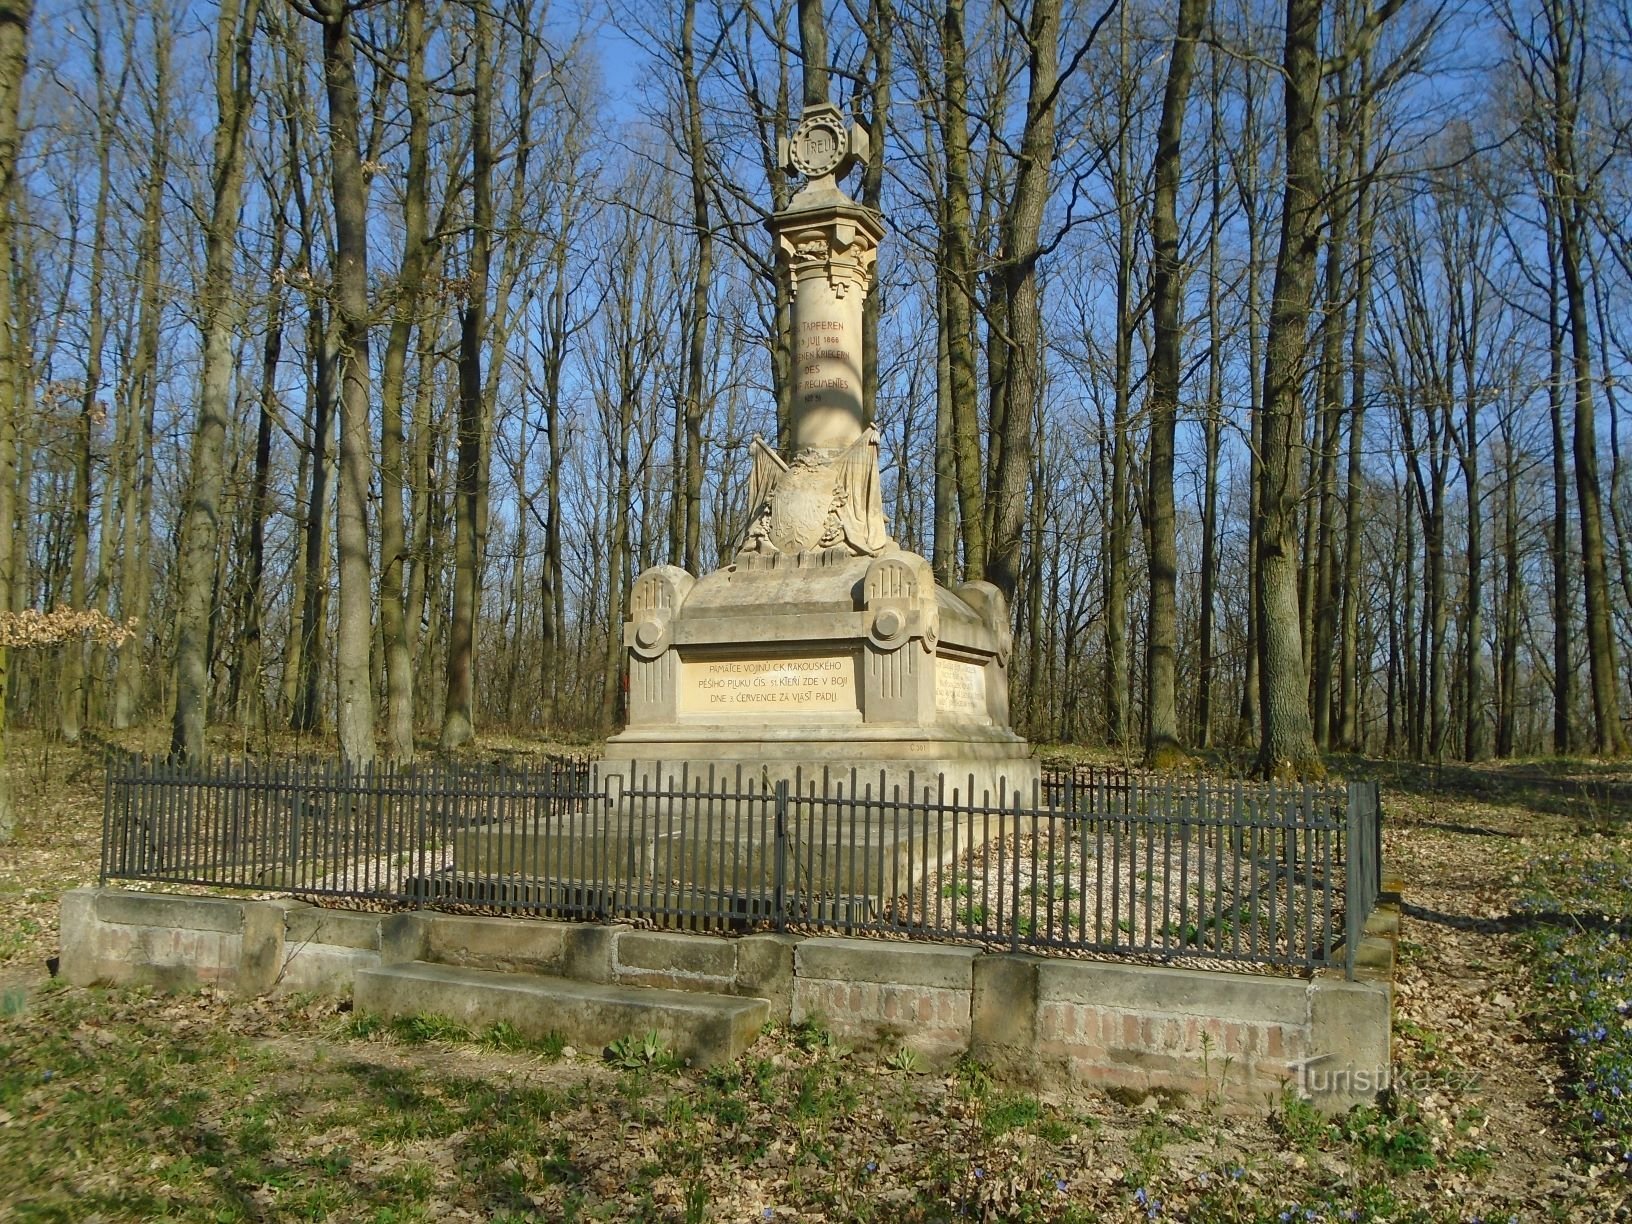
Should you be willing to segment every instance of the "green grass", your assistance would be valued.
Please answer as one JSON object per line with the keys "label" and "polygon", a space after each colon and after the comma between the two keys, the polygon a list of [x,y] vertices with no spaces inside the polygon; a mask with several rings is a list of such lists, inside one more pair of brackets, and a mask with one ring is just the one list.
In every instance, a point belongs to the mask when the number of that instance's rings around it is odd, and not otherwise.
{"label": "green grass", "polygon": [[[819,1019],[772,1030],[741,1060],[707,1069],[648,1074],[667,1057],[663,1042],[639,1033],[622,1044],[633,1065],[526,1058],[536,1047],[502,1025],[476,1034],[430,1016],[385,1023],[327,1016],[315,1002],[305,1015],[213,997],[175,1000],[44,986],[22,1014],[0,1018],[0,1120],[25,1142],[0,1142],[0,1219],[142,1221],[436,1221],[454,1208],[485,1220],[710,1219],[817,1218],[874,1221],[980,1218],[1029,1221],[1146,1218],[1133,1195],[1165,1203],[1160,1218],[1272,1221],[1296,1197],[1336,1218],[1453,1219],[1404,1210],[1407,1184],[1428,1174],[1425,1124],[1409,1105],[1329,1120],[1288,1102],[1266,1150],[1309,1151],[1309,1164],[1270,1177],[1258,1157],[1218,1155],[1206,1184],[1186,1173],[1205,1122],[1164,1099],[1161,1116],[1090,1097],[1086,1112],[1016,1089],[971,1057],[935,1073],[907,1074],[901,1045],[874,1054],[850,1052]],[[1487,1151],[1452,1135],[1446,1165],[1476,1183],[1493,1168]],[[1310,1174],[1327,1153],[1361,1171],[1352,1184]],[[1226,1177],[1227,1164],[1258,1159],[1251,1182]],[[1228,1150],[1234,1127],[1212,1149]],[[1382,1178],[1389,1197],[1368,1187]]]}
{"label": "green grass", "polygon": [[988,1103],[982,1121],[984,1132],[989,1137],[996,1137],[1009,1131],[1027,1127],[1037,1122],[1042,1114],[1042,1107],[1037,1098],[1027,1095],[1002,1096]]}
{"label": "green grass", "polygon": [[433,1015],[411,1015],[393,1018],[388,1025],[389,1031],[400,1040],[413,1044],[436,1042],[463,1043],[471,1041],[474,1037],[469,1029],[445,1017]]}

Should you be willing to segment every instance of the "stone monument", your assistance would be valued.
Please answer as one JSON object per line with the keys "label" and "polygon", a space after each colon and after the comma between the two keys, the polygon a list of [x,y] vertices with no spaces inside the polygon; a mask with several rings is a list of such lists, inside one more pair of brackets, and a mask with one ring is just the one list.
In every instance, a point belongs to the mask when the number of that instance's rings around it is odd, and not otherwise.
{"label": "stone monument", "polygon": [[723,567],[698,577],[670,564],[646,570],[634,583],[625,628],[628,669],[628,727],[607,744],[602,776],[622,775],[631,787],[664,788],[713,773],[723,781],[740,765],[757,784],[803,776],[806,789],[824,774],[891,791],[915,775],[919,798],[942,774],[965,803],[1004,791],[1029,806],[1038,773],[1027,744],[1010,729],[1007,670],[1012,642],[1004,598],[993,585],[976,580],[949,590],[937,585],[928,560],[902,549],[890,535],[882,506],[878,434],[868,417],[862,389],[862,316],[884,227],[881,216],[850,198],[839,184],[867,154],[867,136],[830,104],[808,106],[781,150],[784,169],[805,181],[791,202],[767,221],[792,300],[793,408],[791,455],[783,456],[756,436],[748,498],[736,553]]}

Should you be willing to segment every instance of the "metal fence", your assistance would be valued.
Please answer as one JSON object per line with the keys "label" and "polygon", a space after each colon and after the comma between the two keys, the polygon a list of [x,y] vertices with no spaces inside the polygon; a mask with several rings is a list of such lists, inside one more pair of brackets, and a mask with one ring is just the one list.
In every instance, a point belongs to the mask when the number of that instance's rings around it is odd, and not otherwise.
{"label": "metal fence", "polygon": [[1374,782],[1318,787],[1159,777],[1105,769],[1048,770],[1029,793],[975,791],[971,780],[869,777],[853,771],[772,781],[759,770],[602,776],[591,760],[562,758],[524,768],[451,766],[349,768],[318,761],[229,761],[191,767],[156,758],[110,760],[106,782],[102,878],[287,892],[300,897],[598,920],[626,920],[696,930],[794,930],[949,940],[1039,952],[1106,954],[1353,971],[1355,954],[1380,882],[1380,803]]}

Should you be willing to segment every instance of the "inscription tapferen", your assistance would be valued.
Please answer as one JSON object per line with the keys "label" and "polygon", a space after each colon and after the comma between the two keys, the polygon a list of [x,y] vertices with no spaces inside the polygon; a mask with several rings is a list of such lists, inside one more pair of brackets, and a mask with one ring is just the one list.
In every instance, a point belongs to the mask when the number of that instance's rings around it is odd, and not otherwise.
{"label": "inscription tapferen", "polygon": [[678,691],[680,714],[729,719],[780,714],[824,717],[854,715],[859,711],[853,656],[845,655],[771,659],[725,660],[688,660],[681,662]]}

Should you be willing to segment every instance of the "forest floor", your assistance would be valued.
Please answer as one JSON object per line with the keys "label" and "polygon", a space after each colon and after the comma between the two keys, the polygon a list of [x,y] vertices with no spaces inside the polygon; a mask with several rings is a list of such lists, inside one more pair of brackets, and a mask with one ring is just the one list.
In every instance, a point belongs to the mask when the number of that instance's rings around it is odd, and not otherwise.
{"label": "forest floor", "polygon": [[210,990],[180,997],[69,988],[48,977],[61,891],[96,880],[101,814],[100,753],[17,734],[10,747],[19,836],[0,851],[0,1220],[672,1220],[1603,1220],[1632,1218],[1632,986],[1627,920],[1632,911],[1632,770],[1583,761],[1435,768],[1341,759],[1336,771],[1383,782],[1386,859],[1406,883],[1395,1024],[1397,1090],[1379,1106],[1325,1121],[1290,1097],[1227,1113],[1210,1100],[1015,1091],[968,1062],[944,1076],[852,1054],[815,1025],[771,1031],[734,1065],[705,1072],[673,1067],[663,1054],[626,1046],[615,1056],[522,1042],[509,1030],[470,1034],[426,1018],[381,1025],[321,999],[239,1000]]}

